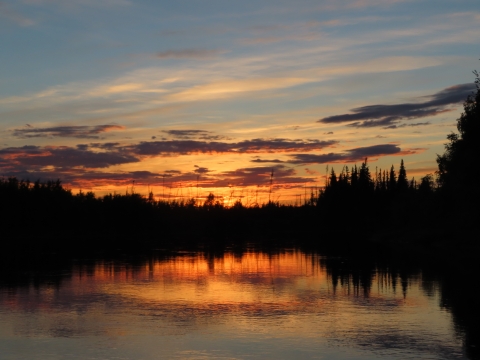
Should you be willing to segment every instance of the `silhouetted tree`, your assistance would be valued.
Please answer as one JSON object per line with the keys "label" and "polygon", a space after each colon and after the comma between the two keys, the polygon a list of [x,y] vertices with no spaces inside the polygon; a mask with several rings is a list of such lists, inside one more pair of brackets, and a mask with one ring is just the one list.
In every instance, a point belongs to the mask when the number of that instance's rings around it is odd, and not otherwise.
{"label": "silhouetted tree", "polygon": [[353,168],[352,166],[351,180],[351,184],[352,188],[356,189],[358,185],[358,170],[356,165],[355,164]]}
{"label": "silhouetted tree", "polygon": [[419,190],[421,194],[431,194],[433,191],[434,186],[434,182],[433,175],[432,174],[428,174],[421,178],[421,182],[418,189]]}
{"label": "silhouetted tree", "polygon": [[328,183],[330,187],[335,188],[337,185],[337,179],[336,174],[333,168],[334,167],[332,167]]}
{"label": "silhouetted tree", "polygon": [[390,173],[388,177],[388,190],[392,192],[393,191],[395,191],[397,187],[396,174],[394,168],[394,167],[392,164],[390,171]]}
{"label": "silhouetted tree", "polygon": [[399,172],[399,173],[397,181],[397,187],[400,192],[403,192],[407,190],[409,186],[406,171],[403,160],[402,158]]}
{"label": "silhouetted tree", "polygon": [[365,158],[365,160],[362,164],[359,173],[358,181],[359,187],[362,191],[368,191],[373,190],[374,185],[371,176],[369,168],[367,164],[367,158]]}
{"label": "silhouetted tree", "polygon": [[448,142],[445,146],[445,154],[437,156],[438,169],[437,174],[442,191],[463,199],[474,197],[478,199],[480,192],[479,182],[480,180],[480,168],[475,165],[478,161],[480,157],[480,81],[478,72],[474,71],[475,78],[476,92],[468,96],[464,104],[464,110],[457,122],[458,134],[452,133],[447,136]]}

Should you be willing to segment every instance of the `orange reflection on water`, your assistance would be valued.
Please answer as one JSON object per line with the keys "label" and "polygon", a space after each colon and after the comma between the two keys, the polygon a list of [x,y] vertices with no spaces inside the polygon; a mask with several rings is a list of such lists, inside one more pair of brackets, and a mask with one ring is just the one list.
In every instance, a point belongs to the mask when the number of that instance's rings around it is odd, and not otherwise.
{"label": "orange reflection on water", "polygon": [[[179,304],[194,303],[197,307],[203,304],[212,310],[217,303],[224,311],[228,308],[234,310],[241,303],[244,309],[249,308],[253,311],[263,304],[275,302],[277,306],[282,306],[286,309],[298,305],[297,293],[291,289],[317,289],[327,286],[326,273],[320,268],[319,256],[310,256],[297,252],[290,252],[274,255],[250,252],[239,256],[232,254],[225,254],[219,257],[196,254],[178,256],[165,260],[148,262],[140,267],[132,268],[110,264],[97,264],[92,275],[95,279],[96,286],[102,284],[103,292],[112,295],[134,298],[138,301],[149,302],[166,302]],[[80,282],[73,287],[79,287],[85,280],[81,270],[74,275],[74,282]]]}
{"label": "orange reflection on water", "polygon": [[[135,351],[145,351],[145,358],[155,358],[160,347],[165,353],[165,357],[172,358],[189,349],[198,350],[196,346],[217,348],[224,343],[226,353],[236,351],[232,344],[248,344],[248,350],[252,346],[275,343],[274,349],[280,345],[280,356],[293,345],[299,349],[319,350],[330,344],[351,348],[390,350],[392,342],[401,351],[417,346],[417,354],[425,349],[424,343],[434,352],[439,348],[458,349],[458,340],[452,335],[450,315],[438,307],[439,293],[433,290],[426,296],[420,273],[401,278],[393,273],[386,273],[367,266],[356,272],[340,261],[333,264],[326,258],[297,251],[287,251],[274,255],[258,252],[249,252],[238,255],[231,253],[216,255],[200,253],[182,253],[136,263],[116,262],[101,262],[75,266],[72,271],[59,276],[60,280],[55,283],[44,282],[37,286],[18,287],[15,291],[0,291],[0,338],[47,336],[54,338],[70,337],[101,338],[105,344],[113,340],[122,353],[129,344],[135,344]],[[145,348],[144,339],[151,339],[150,345]],[[390,358],[404,358],[403,354]]]}

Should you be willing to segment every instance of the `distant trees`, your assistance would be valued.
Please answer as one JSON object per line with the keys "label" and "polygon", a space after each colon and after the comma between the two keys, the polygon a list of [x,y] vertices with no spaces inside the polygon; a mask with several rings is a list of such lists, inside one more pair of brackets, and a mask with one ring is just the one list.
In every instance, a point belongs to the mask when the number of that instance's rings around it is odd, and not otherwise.
{"label": "distant trees", "polygon": [[[375,194],[391,194],[404,193],[410,190],[418,190],[413,179],[409,182],[403,159],[401,161],[398,179],[393,165],[392,165],[389,172],[381,169],[375,171],[375,179],[373,179],[368,164],[367,157],[358,169],[356,165],[352,166],[352,171],[350,174],[348,166],[344,167],[338,178],[333,167],[327,180],[325,189],[321,196],[330,198],[334,197],[338,199],[342,197],[353,195],[371,196],[373,198]],[[423,190],[427,187],[433,190],[432,178],[428,178],[423,185]]]}

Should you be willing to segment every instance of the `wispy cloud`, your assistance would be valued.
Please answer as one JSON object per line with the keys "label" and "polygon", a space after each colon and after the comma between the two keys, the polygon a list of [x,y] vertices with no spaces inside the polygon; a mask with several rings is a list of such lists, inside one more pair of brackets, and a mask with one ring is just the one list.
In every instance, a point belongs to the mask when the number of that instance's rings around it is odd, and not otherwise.
{"label": "wispy cloud", "polygon": [[290,35],[280,36],[282,35],[274,36],[260,37],[244,38],[240,40],[240,43],[246,45],[261,45],[274,43],[286,41],[310,41],[318,39],[322,36],[317,33],[312,32],[308,33],[295,35]]}
{"label": "wispy cloud", "polygon": [[259,78],[239,80],[235,80],[219,81],[208,84],[195,86],[191,88],[171,95],[165,98],[169,101],[193,101],[217,99],[229,97],[243,93],[253,92],[286,88],[308,83],[315,80],[308,78],[291,77],[293,78],[284,77],[286,78]]}
{"label": "wispy cloud", "polygon": [[20,138],[54,137],[67,137],[91,139],[98,139],[100,138],[99,134],[111,131],[120,130],[124,130],[125,126],[113,125],[82,126],[60,126],[44,128],[37,128],[27,125],[27,128],[17,129],[13,129],[13,135]]}
{"label": "wispy cloud", "polygon": [[227,52],[224,50],[198,49],[181,49],[179,50],[170,50],[159,52],[156,55],[157,58],[164,59],[195,59],[202,60],[211,59],[216,57]]}
{"label": "wispy cloud", "polygon": [[200,130],[162,130],[162,132],[167,134],[175,138],[182,139],[197,139],[214,141],[225,140],[231,140],[228,137],[220,135],[213,135],[210,131]]}
{"label": "wispy cloud", "polygon": [[326,10],[324,11],[333,10],[361,9],[365,8],[372,7],[378,8],[379,7],[391,7],[398,3],[412,2],[414,0],[391,0],[387,1],[381,0],[328,0],[326,1],[322,1],[321,4],[316,7],[317,10]]}
{"label": "wispy cloud", "polygon": [[3,18],[16,24],[20,26],[25,27],[31,26],[35,24],[35,21],[23,15],[19,12],[13,9],[9,6],[3,1],[0,1],[0,18]]}
{"label": "wispy cloud", "polygon": [[163,130],[162,132],[177,138],[186,138],[190,139],[191,137],[195,137],[209,133],[208,131],[202,130]]}
{"label": "wispy cloud", "polygon": [[2,163],[1,170],[17,168],[32,170],[40,170],[45,167],[50,167],[64,169],[68,169],[80,167],[83,168],[105,168],[117,165],[129,163],[140,162],[139,158],[132,155],[118,152],[95,152],[87,150],[83,147],[76,148],[64,146],[56,147],[22,146],[24,147],[15,147],[0,149],[0,160]]}
{"label": "wispy cloud", "polygon": [[[406,124],[396,125],[391,125],[384,128],[386,129],[392,129],[408,127],[413,127],[426,126],[431,125],[431,122],[421,122],[417,123]],[[380,135],[375,136],[378,138],[379,138],[383,137]]]}
{"label": "wispy cloud", "polygon": [[284,163],[286,162],[278,159],[265,159],[257,158],[253,160],[251,160],[251,162],[256,163]]}
{"label": "wispy cloud", "polygon": [[275,185],[277,186],[281,184],[304,184],[307,182],[314,181],[314,178],[308,177],[297,176],[295,169],[282,165],[276,165],[269,167],[250,167],[237,169],[232,171],[228,171],[218,174],[218,177],[224,177],[224,179],[219,179],[214,182],[216,187],[224,187],[233,184],[240,186],[268,186],[270,183],[270,177],[273,171]]}
{"label": "wispy cloud", "polygon": [[266,167],[248,167],[219,173],[203,167],[197,167],[192,171],[168,170],[163,172],[139,171],[130,171],[110,172],[99,169],[71,168],[43,169],[28,169],[17,167],[9,169],[2,169],[2,174],[6,176],[15,176],[21,179],[35,179],[48,180],[60,178],[64,184],[84,189],[105,186],[120,186],[131,185],[133,180],[137,186],[173,186],[178,188],[192,186],[196,186],[198,181],[201,188],[226,188],[232,185],[239,186],[255,186],[261,192],[270,187],[270,173],[274,172],[274,187],[288,188],[305,185],[305,183],[315,181],[314,177],[306,177],[297,175],[296,170],[284,165],[277,165]]}
{"label": "wispy cloud", "polygon": [[198,141],[192,140],[174,140],[143,142],[123,148],[133,154],[144,156],[158,156],[181,155],[205,153],[235,153],[242,154],[282,152],[311,151],[320,150],[337,144],[337,141],[301,140],[277,139],[253,139],[234,143]]}
{"label": "wispy cloud", "polygon": [[128,0],[72,0],[68,1],[56,0],[21,0],[24,4],[35,5],[37,6],[42,5],[51,5],[60,6],[64,8],[71,9],[82,7],[121,7],[128,6],[132,5],[132,2]]}
{"label": "wispy cloud", "polygon": [[290,159],[283,161],[286,163],[302,165],[300,164],[321,164],[362,161],[366,158],[377,158],[382,156],[395,155],[407,155],[417,153],[426,149],[416,149],[402,150],[399,146],[392,144],[380,144],[371,146],[354,148],[338,153],[316,154],[297,154],[289,155]]}
{"label": "wispy cloud", "polygon": [[318,122],[326,124],[349,123],[347,126],[359,128],[364,127],[376,127],[391,128],[401,120],[407,120],[433,116],[450,111],[449,106],[463,102],[475,89],[474,83],[468,83],[450,87],[430,96],[426,96],[421,98],[430,98],[430,100],[417,103],[406,103],[391,105],[372,105],[352,109],[353,114],[349,114],[335,115],[318,120]]}

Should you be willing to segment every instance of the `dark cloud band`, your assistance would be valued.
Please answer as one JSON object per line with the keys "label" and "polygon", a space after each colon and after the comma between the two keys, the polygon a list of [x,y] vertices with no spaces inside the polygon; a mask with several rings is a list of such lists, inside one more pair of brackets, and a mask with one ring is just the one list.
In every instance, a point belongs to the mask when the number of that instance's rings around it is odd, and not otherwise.
{"label": "dark cloud band", "polygon": [[360,161],[366,158],[390,155],[398,155],[404,153],[399,146],[391,144],[382,144],[365,147],[354,148],[341,153],[332,153],[316,155],[317,154],[299,154],[291,155],[291,160],[285,161],[294,164],[325,164],[339,162],[349,162]]}
{"label": "dark cloud band", "polygon": [[95,152],[81,148],[61,147],[47,147],[25,146],[18,148],[6,148],[0,150],[0,159],[5,163],[4,167],[17,167],[24,168],[39,169],[47,166],[66,169],[79,167],[86,168],[105,168],[121,164],[139,162],[139,158],[129,154],[117,152]]}
{"label": "dark cloud band", "polygon": [[67,137],[91,139],[96,139],[100,138],[98,135],[109,131],[126,129],[123,126],[115,125],[81,126],[61,126],[45,128],[37,128],[27,125],[27,127],[22,129],[13,129],[13,135],[17,137],[24,138],[53,137]]}
{"label": "dark cloud band", "polygon": [[407,103],[391,105],[373,105],[350,109],[354,113],[349,114],[335,115],[318,120],[318,122],[327,124],[350,123],[347,126],[359,128],[366,127],[379,127],[390,128],[401,120],[417,119],[432,116],[451,111],[448,106],[463,102],[475,89],[475,84],[470,83],[466,84],[462,84],[450,87],[430,96],[421,98],[429,98],[429,100],[417,103]]}
{"label": "dark cloud band", "polygon": [[129,152],[136,155],[151,156],[185,155],[199,153],[260,153],[283,152],[310,151],[320,150],[337,144],[337,141],[299,140],[277,139],[254,139],[234,143],[198,141],[194,140],[182,140],[160,141],[144,142],[124,148]]}

